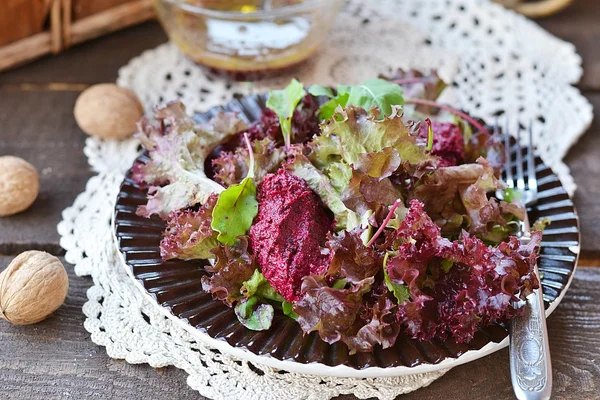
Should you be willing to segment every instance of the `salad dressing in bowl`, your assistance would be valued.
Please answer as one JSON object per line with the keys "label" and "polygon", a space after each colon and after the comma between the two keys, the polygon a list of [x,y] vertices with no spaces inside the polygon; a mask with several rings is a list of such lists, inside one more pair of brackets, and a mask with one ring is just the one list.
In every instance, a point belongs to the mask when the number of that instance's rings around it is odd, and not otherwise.
{"label": "salad dressing in bowl", "polygon": [[158,15],[170,39],[189,57],[200,64],[219,74],[223,74],[238,80],[252,80],[275,74],[296,65],[310,57],[323,42],[341,4],[342,0],[226,0],[222,1],[210,0],[154,0]]}

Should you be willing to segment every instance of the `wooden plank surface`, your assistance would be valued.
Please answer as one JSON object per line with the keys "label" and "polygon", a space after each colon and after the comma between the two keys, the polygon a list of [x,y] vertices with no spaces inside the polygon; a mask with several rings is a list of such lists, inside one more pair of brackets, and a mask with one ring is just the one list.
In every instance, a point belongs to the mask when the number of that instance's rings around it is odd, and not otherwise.
{"label": "wooden plank surface", "polygon": [[[90,283],[90,278],[78,278],[69,267],[70,289],[65,304],[49,319],[36,325],[19,327],[0,321],[0,399],[83,399],[87,398],[145,400],[150,392],[153,399],[205,399],[186,385],[186,372],[172,367],[154,370],[146,365],[132,365],[120,360],[111,359],[106,354],[105,349],[94,344],[83,327],[84,317],[80,309],[86,300],[85,292]],[[555,382],[554,399],[600,399],[600,369],[597,364],[600,357],[600,336],[598,332],[600,317],[600,269],[581,267],[577,273],[572,286],[560,306],[548,320]],[[430,386],[408,395],[402,396],[400,400],[435,399],[482,399],[499,400],[512,398],[507,349],[463,366],[456,367]],[[11,257],[0,257],[0,271],[8,264]],[[340,396],[337,400],[356,400],[354,396]]]}
{"label": "wooden plank surface", "polygon": [[[147,399],[147,394],[152,392],[152,399],[198,399],[197,393],[189,388],[186,383],[187,373],[174,367],[154,369],[144,365],[131,365],[122,360],[114,360],[108,357],[104,348],[94,344],[82,325],[85,319],[81,309],[87,299],[86,292],[91,283],[91,279],[77,277],[74,273],[72,267],[65,264],[69,273],[70,286],[67,298],[63,306],[47,320],[33,326],[13,326],[0,319],[0,399],[75,399],[80,400],[92,398],[107,399]],[[0,271],[7,266],[12,257],[0,256]]]}
{"label": "wooden plank surface", "polygon": [[[86,136],[76,127],[72,114],[72,107],[79,92],[89,85],[100,82],[111,82],[116,79],[118,68],[134,56],[165,41],[166,37],[157,22],[151,22],[75,47],[57,57],[49,57],[32,64],[0,75],[0,155],[13,154],[29,159],[41,174],[41,196],[28,212],[0,220],[0,254],[13,255],[27,249],[40,249],[62,255],[55,227],[61,212],[82,191],[91,172],[82,151]],[[80,399],[89,398],[144,399],[151,393],[153,399],[203,399],[185,383],[187,373],[175,368],[153,369],[145,365],[131,365],[123,361],[110,359],[103,348],[94,344],[83,326],[84,316],[81,311],[91,279],[76,277],[68,265],[71,287],[65,304],[51,319],[30,327],[14,327],[0,320],[0,399]],[[554,361],[555,399],[600,399],[600,305],[600,269],[580,268],[564,301],[548,321]],[[571,151],[566,159],[579,186],[575,200],[581,219],[583,258],[589,264],[600,264],[600,129],[598,118],[591,129]],[[512,399],[509,374],[507,350],[454,369],[428,387],[400,398],[403,400],[448,398]],[[573,6],[562,14],[539,21],[543,27],[574,43],[583,58],[585,73],[580,86],[596,110],[600,110],[600,52],[596,51],[600,36],[597,0],[576,0]],[[0,255],[0,271],[6,266],[12,257]],[[356,399],[354,396],[340,396],[344,400]]]}
{"label": "wooden plank surface", "polygon": [[16,254],[34,245],[39,249],[59,255],[62,251],[58,243],[59,237],[55,226],[61,219],[62,210],[71,205],[77,194],[83,190],[92,172],[82,151],[86,137],[76,126],[72,113],[74,102],[80,92],[62,91],[27,91],[5,90],[0,93],[0,155],[8,154],[24,158],[35,166],[40,177],[40,193],[34,204],[24,212],[13,216],[2,218],[0,222],[0,254]]}
{"label": "wooden plank surface", "polygon": [[595,118],[590,129],[570,151],[565,159],[578,186],[574,199],[575,206],[579,215],[582,240],[582,258],[589,260],[600,260],[600,92],[589,92],[585,95],[593,105],[595,112]]}
{"label": "wooden plank surface", "polygon": [[541,26],[560,38],[565,40],[574,44],[579,54],[583,56],[583,62],[584,74],[582,79],[578,86],[586,90],[600,90],[600,52],[598,49],[600,34],[600,3],[596,0],[576,0],[573,4],[562,12],[546,18],[541,19],[537,21]]}

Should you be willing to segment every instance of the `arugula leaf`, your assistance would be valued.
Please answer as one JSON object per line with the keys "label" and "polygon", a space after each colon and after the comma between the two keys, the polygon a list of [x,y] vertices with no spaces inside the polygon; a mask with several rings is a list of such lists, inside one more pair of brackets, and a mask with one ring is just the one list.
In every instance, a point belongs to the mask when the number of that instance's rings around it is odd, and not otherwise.
{"label": "arugula leaf", "polygon": [[357,86],[343,87],[338,88],[342,95],[348,91],[349,95],[347,105],[352,105],[363,108],[368,111],[373,107],[378,108],[384,116],[390,116],[393,112],[393,106],[404,105],[403,90],[399,85],[382,79],[370,79]]}
{"label": "arugula leaf", "polygon": [[319,118],[322,120],[328,120],[332,118],[336,112],[337,107],[343,108],[347,105],[350,94],[349,91],[350,86],[339,85],[337,91],[337,95],[334,95],[333,89],[318,85],[314,85],[309,88],[309,93],[315,96],[325,96],[331,99],[322,105],[319,110]]}
{"label": "arugula leaf", "polygon": [[387,252],[384,258],[383,266],[384,276],[384,280],[385,284],[388,289],[394,296],[397,300],[399,305],[406,301],[410,299],[410,291],[407,285],[403,285],[395,283],[390,279],[387,270],[387,261],[391,253]]}
{"label": "arugula leaf", "polygon": [[266,103],[267,107],[274,111],[279,118],[280,124],[286,147],[289,149],[291,142],[291,121],[295,110],[299,102],[306,94],[302,84],[295,79],[294,79],[282,90],[275,90],[270,92],[269,98]]}
{"label": "arugula leaf", "polygon": [[268,330],[271,326],[274,314],[274,309],[272,305],[268,304],[259,304],[255,309],[254,307],[260,300],[254,296],[246,300],[237,303],[234,309],[238,320],[247,328],[256,331]]}
{"label": "arugula leaf", "polygon": [[237,237],[246,233],[252,224],[254,218],[258,212],[258,203],[256,199],[256,187],[251,177],[246,177],[240,184],[232,185],[221,193],[214,209],[213,208],[211,226],[213,230],[219,232],[217,239],[222,243],[232,245],[237,241]]}
{"label": "arugula leaf", "polygon": [[331,88],[316,84],[309,87],[308,91],[311,95],[316,96],[325,96],[329,98],[331,98],[335,97],[333,90]]}
{"label": "arugula leaf", "polygon": [[349,105],[363,108],[367,111],[374,107],[377,108],[382,116],[390,116],[393,112],[393,106],[400,106],[404,105],[403,91],[400,86],[383,79],[370,79],[357,86],[341,85],[337,86],[337,95],[335,95],[332,89],[319,85],[314,85],[309,88],[309,93],[315,96],[325,96],[331,99],[322,105],[319,111],[319,118],[323,120],[329,120],[334,116],[338,106],[344,108]]}
{"label": "arugula leaf", "polygon": [[257,268],[250,279],[244,282],[243,282],[241,290],[245,297],[249,298],[255,295],[260,297],[266,299],[272,300],[278,302],[283,302],[284,298],[275,290],[260,271]]}
{"label": "arugula leaf", "polygon": [[319,118],[322,120],[328,120],[332,118],[336,112],[337,108],[339,107],[343,108],[347,105],[349,97],[349,93],[343,93],[345,94],[340,94],[322,105],[319,110]]}

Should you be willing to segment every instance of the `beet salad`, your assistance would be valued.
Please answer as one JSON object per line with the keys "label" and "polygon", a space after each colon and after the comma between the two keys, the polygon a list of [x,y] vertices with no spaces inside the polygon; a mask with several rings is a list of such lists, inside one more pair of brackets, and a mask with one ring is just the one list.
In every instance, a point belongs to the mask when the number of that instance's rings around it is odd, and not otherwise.
{"label": "beet salad", "polygon": [[[272,91],[260,119],[249,125],[235,113],[218,112],[208,124],[196,124],[179,101],[155,110],[154,118],[140,121],[138,136],[148,155],[148,162],[135,164],[133,177],[137,184],[148,189],[148,202],[136,211],[146,218],[156,214],[167,222],[160,248],[163,259],[211,260],[200,285],[216,299],[233,308],[241,324],[252,330],[269,330],[276,312],[295,320],[306,334],[315,330],[326,343],[344,342],[351,353],[372,351],[375,346],[392,347],[401,332],[419,340],[454,338],[458,342],[469,342],[479,327],[507,321],[519,312],[512,305],[540,286],[534,270],[544,222],[536,223],[530,244],[524,247],[514,235],[526,212],[513,192],[499,178],[504,161],[503,142],[479,121],[450,106],[436,103],[445,86],[436,74],[399,71],[393,77],[372,79],[359,85],[330,88],[317,85],[306,87],[295,79],[284,89]],[[497,191],[504,191],[503,201],[494,197]]]}

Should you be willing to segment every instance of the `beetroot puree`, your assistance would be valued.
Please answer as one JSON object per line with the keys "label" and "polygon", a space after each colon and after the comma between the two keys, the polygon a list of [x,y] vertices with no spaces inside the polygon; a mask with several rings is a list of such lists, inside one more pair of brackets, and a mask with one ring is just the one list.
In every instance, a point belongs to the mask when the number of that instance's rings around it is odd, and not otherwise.
{"label": "beetroot puree", "polygon": [[259,211],[249,231],[250,244],[262,273],[272,286],[288,301],[294,301],[299,298],[302,278],[312,273],[322,275],[329,263],[329,256],[321,254],[321,248],[332,225],[332,221],[324,212],[316,195],[303,180],[280,169],[277,174],[268,174],[258,188],[257,197],[259,204]]}

